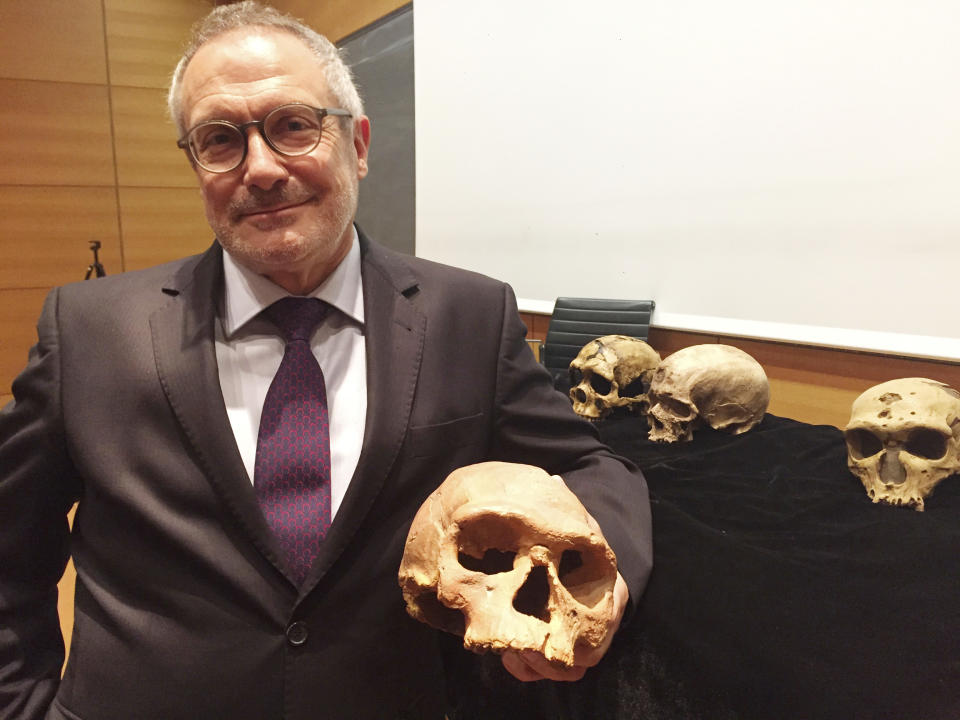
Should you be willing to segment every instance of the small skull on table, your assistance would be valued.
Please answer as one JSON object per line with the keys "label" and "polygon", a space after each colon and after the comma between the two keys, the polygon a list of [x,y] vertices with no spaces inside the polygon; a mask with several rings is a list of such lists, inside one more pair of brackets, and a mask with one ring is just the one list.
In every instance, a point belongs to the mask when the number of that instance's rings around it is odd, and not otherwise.
{"label": "small skull on table", "polygon": [[660,355],[643,340],[623,335],[606,335],[587,343],[569,366],[571,386],[569,393],[575,414],[590,421],[602,420],[617,408],[635,409],[643,401],[653,373],[660,362]]}

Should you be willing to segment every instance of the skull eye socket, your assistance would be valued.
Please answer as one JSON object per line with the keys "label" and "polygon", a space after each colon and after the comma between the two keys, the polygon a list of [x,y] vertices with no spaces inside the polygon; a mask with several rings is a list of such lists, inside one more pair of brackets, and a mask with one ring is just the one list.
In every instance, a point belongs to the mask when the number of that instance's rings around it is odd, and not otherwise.
{"label": "skull eye socket", "polygon": [[563,550],[557,570],[558,576],[561,583],[576,601],[583,605],[592,607],[602,600],[610,579],[611,565],[600,549],[588,547]]}
{"label": "skull eye socket", "polygon": [[651,401],[651,405],[658,404],[665,408],[673,416],[677,419],[685,421],[693,418],[695,413],[692,407],[668,395],[656,395],[654,399]]}
{"label": "skull eye socket", "polygon": [[512,571],[518,544],[517,537],[521,529],[507,518],[485,513],[465,520],[461,523],[456,543],[458,563],[467,570],[491,575]]}
{"label": "skull eye socket", "polygon": [[571,386],[579,385],[583,377],[582,371],[579,368],[573,367],[569,367],[569,379]]}
{"label": "skull eye socket", "polygon": [[916,456],[931,460],[938,460],[943,458],[947,451],[947,438],[934,430],[926,428],[918,428],[911,432],[905,445],[906,451]]}
{"label": "skull eye socket", "polygon": [[846,436],[847,445],[851,455],[855,459],[860,460],[871,457],[879,453],[883,450],[883,444],[881,440],[868,430],[858,428],[847,431]]}
{"label": "skull eye socket", "polygon": [[502,551],[495,548],[486,549],[481,558],[477,558],[461,550],[458,554],[458,560],[461,565],[468,570],[490,575],[508,572],[513,569],[513,564],[516,553],[512,551]]}
{"label": "skull eye socket", "polygon": [[605,395],[609,394],[612,388],[612,385],[610,381],[595,373],[590,376],[590,383],[595,392],[600,395]]}
{"label": "skull eye socket", "polygon": [[649,386],[643,382],[642,377],[638,377],[631,382],[625,387],[620,389],[620,397],[634,398],[643,394],[646,392]]}

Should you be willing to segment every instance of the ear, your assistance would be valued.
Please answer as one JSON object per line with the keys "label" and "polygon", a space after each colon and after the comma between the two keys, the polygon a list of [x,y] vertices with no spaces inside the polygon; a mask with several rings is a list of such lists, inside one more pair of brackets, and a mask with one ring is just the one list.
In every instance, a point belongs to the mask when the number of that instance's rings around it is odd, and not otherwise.
{"label": "ear", "polygon": [[371,126],[369,118],[364,115],[354,120],[354,144],[358,159],[358,178],[362,179],[368,174],[368,159],[371,136]]}

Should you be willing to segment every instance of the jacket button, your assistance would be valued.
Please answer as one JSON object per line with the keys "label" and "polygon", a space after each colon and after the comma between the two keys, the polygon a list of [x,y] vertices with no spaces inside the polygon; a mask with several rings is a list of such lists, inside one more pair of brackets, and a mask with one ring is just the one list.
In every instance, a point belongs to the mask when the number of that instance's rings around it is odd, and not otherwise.
{"label": "jacket button", "polygon": [[302,646],[307,641],[308,635],[308,628],[306,622],[298,621],[291,624],[286,631],[286,635],[289,643],[294,646]]}

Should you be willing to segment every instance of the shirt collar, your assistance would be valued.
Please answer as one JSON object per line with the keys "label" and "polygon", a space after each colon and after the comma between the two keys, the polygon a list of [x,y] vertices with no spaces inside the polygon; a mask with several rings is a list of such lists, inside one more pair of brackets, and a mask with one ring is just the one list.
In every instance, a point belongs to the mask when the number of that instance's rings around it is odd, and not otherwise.
{"label": "shirt collar", "polygon": [[[264,309],[283,297],[290,296],[288,292],[265,277],[239,264],[228,252],[223,251],[224,274],[223,323],[224,334],[229,338]],[[350,249],[345,257],[328,277],[308,296],[323,300],[362,326],[364,322],[363,299],[359,242],[355,226],[351,226],[352,234]]]}

